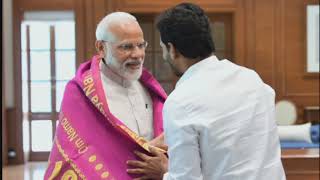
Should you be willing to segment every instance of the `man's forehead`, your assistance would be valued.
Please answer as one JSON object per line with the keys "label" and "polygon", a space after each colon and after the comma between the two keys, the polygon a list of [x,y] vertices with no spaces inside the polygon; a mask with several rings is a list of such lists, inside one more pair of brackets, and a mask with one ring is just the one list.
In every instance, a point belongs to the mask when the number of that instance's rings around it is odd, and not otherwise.
{"label": "man's forehead", "polygon": [[141,28],[138,23],[134,21],[129,21],[131,22],[118,23],[112,24],[109,29],[112,34],[114,35],[117,40],[122,41],[128,39],[135,39],[142,38],[143,40],[143,33]]}

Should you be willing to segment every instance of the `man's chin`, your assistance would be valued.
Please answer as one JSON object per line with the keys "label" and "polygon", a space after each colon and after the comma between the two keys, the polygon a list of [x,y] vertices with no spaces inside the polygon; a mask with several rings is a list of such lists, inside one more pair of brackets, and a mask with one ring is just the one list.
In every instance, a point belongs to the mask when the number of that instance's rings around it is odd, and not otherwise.
{"label": "man's chin", "polygon": [[132,81],[138,80],[141,76],[142,74],[142,68],[138,69],[133,71],[134,70],[131,70],[127,71],[124,76],[127,80]]}

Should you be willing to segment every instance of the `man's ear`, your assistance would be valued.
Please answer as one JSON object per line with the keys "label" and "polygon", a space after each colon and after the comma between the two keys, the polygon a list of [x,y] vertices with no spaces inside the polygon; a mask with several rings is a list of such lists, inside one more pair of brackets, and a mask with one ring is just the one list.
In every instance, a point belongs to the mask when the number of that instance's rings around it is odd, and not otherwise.
{"label": "man's ear", "polygon": [[173,44],[169,42],[168,44],[169,46],[169,54],[171,59],[176,59],[179,55],[179,53]]}
{"label": "man's ear", "polygon": [[101,58],[104,58],[105,54],[104,52],[106,51],[104,44],[104,42],[102,41],[97,40],[95,43],[96,50],[98,54]]}

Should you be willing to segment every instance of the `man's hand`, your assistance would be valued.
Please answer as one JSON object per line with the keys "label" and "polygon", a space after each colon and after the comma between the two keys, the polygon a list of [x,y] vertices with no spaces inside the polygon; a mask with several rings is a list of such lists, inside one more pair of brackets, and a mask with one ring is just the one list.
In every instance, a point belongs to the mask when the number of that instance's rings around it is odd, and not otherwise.
{"label": "man's hand", "polygon": [[162,149],[166,151],[168,150],[168,146],[166,144],[165,146],[164,139],[164,133],[161,134],[157,137],[150,141],[149,142],[148,144],[152,146],[154,146]]}
{"label": "man's hand", "polygon": [[127,164],[132,167],[134,168],[132,169],[127,169],[128,174],[138,174],[142,176],[133,180],[143,180],[147,179],[162,180],[164,174],[167,172],[168,168],[168,160],[166,156],[166,155],[159,151],[155,148],[151,146],[148,148],[153,156],[149,156],[140,152],[135,151],[135,153],[138,157],[142,159],[142,161],[132,160],[127,161]]}

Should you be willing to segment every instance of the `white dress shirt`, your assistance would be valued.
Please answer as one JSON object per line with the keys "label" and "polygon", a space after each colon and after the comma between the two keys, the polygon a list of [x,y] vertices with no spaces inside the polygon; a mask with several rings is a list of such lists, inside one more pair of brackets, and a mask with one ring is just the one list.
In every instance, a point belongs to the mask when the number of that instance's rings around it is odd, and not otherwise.
{"label": "white dress shirt", "polygon": [[177,180],[281,180],[285,179],[285,176],[280,155],[280,147],[274,115],[275,94],[274,90],[262,81],[256,72],[234,64],[227,60],[223,60],[219,61],[214,55],[191,66],[184,74],[178,82],[175,89],[169,96],[164,106],[163,115],[164,119],[165,139],[169,147],[168,151],[169,157],[169,171],[164,175],[164,179]]}
{"label": "white dress shirt", "polygon": [[129,128],[140,136],[144,137],[145,139],[150,140],[153,138],[153,113],[152,100],[148,92],[138,80],[134,81],[129,81],[124,79],[120,76],[115,73],[109,68],[101,61],[100,65],[101,77],[102,82],[104,91],[110,112],[122,122]]}

